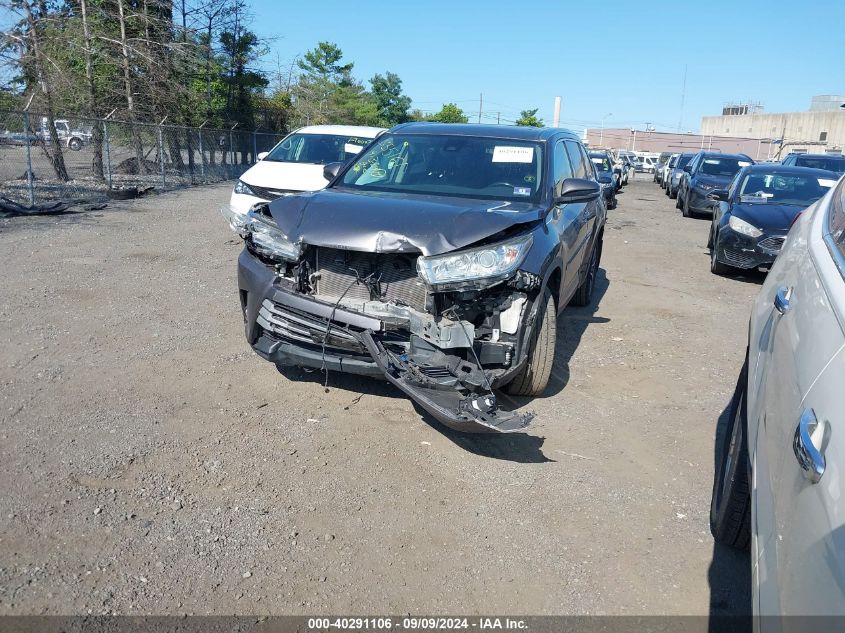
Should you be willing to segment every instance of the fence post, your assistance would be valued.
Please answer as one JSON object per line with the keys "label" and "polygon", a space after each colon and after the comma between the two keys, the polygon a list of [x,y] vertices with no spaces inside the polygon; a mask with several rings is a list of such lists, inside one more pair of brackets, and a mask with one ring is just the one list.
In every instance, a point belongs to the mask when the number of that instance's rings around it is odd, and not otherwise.
{"label": "fence post", "polygon": [[235,157],[233,147],[233,132],[234,131],[230,130],[229,137],[229,152],[231,160],[231,173],[233,176],[236,172],[235,165]]}
{"label": "fence post", "polygon": [[203,148],[203,137],[202,128],[200,127],[198,135],[199,145],[200,163],[200,167],[201,175],[204,179],[205,173],[205,160]]}
{"label": "fence post", "polygon": [[23,115],[24,127],[24,133],[26,141],[27,174],[27,183],[30,207],[35,205],[35,200],[31,154],[31,142],[29,130],[29,116],[27,111],[24,111]]}
{"label": "fence post", "polygon": [[258,162],[257,155],[258,151],[257,150],[257,131],[253,129],[253,159],[252,164],[254,164]]}
{"label": "fence post", "polygon": [[162,183],[162,189],[166,188],[166,182],[164,162],[163,145],[163,136],[161,124],[158,128],[158,143],[159,149],[160,171]]}
{"label": "fence post", "polygon": [[106,161],[106,172],[108,188],[110,191],[112,188],[112,174],[110,158],[110,148],[108,128],[105,120],[102,124],[103,125],[104,139],[103,137]]}

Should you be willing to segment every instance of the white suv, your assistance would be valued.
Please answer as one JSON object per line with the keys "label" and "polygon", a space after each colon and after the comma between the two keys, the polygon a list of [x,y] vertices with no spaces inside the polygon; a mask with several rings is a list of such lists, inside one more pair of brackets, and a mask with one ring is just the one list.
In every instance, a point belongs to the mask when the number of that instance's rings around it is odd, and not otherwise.
{"label": "white suv", "polygon": [[258,162],[243,174],[236,184],[231,196],[229,208],[232,213],[242,216],[256,203],[304,191],[314,191],[324,188],[328,182],[323,175],[323,167],[329,163],[348,160],[358,153],[385,129],[375,127],[328,125],[319,125],[301,128],[288,135],[268,152],[258,154]]}
{"label": "white suv", "polygon": [[[753,608],[756,615],[845,615],[845,469],[845,407],[842,399],[845,371],[845,178],[825,196],[803,212],[794,224],[779,255],[766,278],[751,314],[747,356],[732,400],[717,424],[714,486],[711,507],[711,530],[718,541],[739,547],[751,547]],[[779,619],[759,619],[761,631],[772,625],[783,632]],[[790,630],[804,630],[798,620]]]}

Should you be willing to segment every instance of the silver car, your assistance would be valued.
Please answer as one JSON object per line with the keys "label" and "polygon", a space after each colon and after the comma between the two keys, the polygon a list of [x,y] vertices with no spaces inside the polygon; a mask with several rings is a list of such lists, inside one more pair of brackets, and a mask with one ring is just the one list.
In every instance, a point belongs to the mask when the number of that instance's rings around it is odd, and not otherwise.
{"label": "silver car", "polygon": [[[721,417],[716,428],[716,463],[711,510],[711,530],[718,541],[751,550],[753,610],[756,615],[845,615],[845,473],[845,416],[843,397],[845,377],[845,179],[840,179],[827,195],[802,213],[791,229],[782,250],[766,278],[751,314],[747,355],[731,402]],[[754,618],[760,630],[801,630],[807,621]]]}

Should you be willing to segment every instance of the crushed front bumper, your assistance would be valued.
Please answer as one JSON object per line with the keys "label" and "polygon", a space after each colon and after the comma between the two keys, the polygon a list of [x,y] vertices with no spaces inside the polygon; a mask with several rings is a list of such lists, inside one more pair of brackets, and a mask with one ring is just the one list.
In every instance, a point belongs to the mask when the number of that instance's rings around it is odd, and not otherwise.
{"label": "crushed front bumper", "polygon": [[[460,337],[470,328],[468,339],[472,345],[471,325],[432,319],[413,325],[414,334],[396,332],[397,319],[388,314],[382,315],[365,314],[295,292],[289,283],[244,251],[239,259],[239,286],[247,339],[256,353],[263,358],[278,365],[297,366],[386,378],[442,424],[458,431],[479,433],[520,431],[530,423],[534,415],[500,410],[492,389],[520,369],[518,363],[494,379],[472,364],[449,354],[450,350],[437,347],[431,341],[449,339],[456,349],[468,342]],[[474,378],[479,388],[469,390],[456,378],[458,374]],[[397,351],[397,336],[404,336],[408,352]]]}
{"label": "crushed front bumper", "polygon": [[770,267],[774,262],[781,249],[787,234],[765,234],[756,239],[736,232],[728,227],[723,227],[720,231],[718,241],[716,245],[716,259],[720,262],[739,269],[755,269],[761,267]]}

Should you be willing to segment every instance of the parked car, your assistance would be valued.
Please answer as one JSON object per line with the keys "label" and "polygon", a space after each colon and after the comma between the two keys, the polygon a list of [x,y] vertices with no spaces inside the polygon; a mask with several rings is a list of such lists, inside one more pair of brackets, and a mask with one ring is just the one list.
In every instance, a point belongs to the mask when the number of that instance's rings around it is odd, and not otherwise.
{"label": "parked car", "polygon": [[661,168],[661,172],[659,180],[659,183],[662,189],[666,190],[666,184],[668,180],[668,175],[673,165],[673,161],[676,162],[677,158],[680,154],[678,153],[674,153],[670,155]]}
{"label": "parked car", "polygon": [[[90,127],[74,126],[66,119],[56,119],[54,124],[60,143],[73,151],[78,151],[91,142],[92,134]],[[47,118],[42,118],[42,134],[47,135],[46,128]]]}
{"label": "parked car", "polygon": [[711,214],[713,203],[707,196],[712,191],[716,189],[724,189],[740,169],[753,164],[753,160],[745,154],[726,154],[710,152],[698,152],[684,168],[679,181],[676,208],[680,208],[684,217],[692,217],[698,214]]}
{"label": "parked car", "polygon": [[617,159],[623,163],[623,177],[622,184],[627,185],[630,179],[634,177],[636,167],[637,157],[635,153],[627,150],[618,150],[616,153]]}
{"label": "parked car", "polygon": [[831,171],[775,165],[753,165],[740,170],[726,190],[713,190],[708,197],[716,202],[708,242],[711,254],[711,273],[726,274],[742,269],[749,269],[772,265],[775,260],[797,215],[824,196],[839,177]]}
{"label": "parked car", "polygon": [[609,210],[615,209],[617,205],[617,199],[616,194],[618,190],[618,185],[617,180],[620,176],[613,171],[615,166],[612,159],[612,155],[608,152],[590,152],[589,155],[597,174],[599,182],[601,183],[607,208]]}
{"label": "parked car", "polygon": [[637,160],[635,167],[636,172],[654,173],[655,168],[656,164],[656,159],[648,156],[640,156]]}
{"label": "parked car", "polygon": [[577,135],[557,128],[420,123],[396,125],[347,164],[336,162],[324,167],[329,184],[323,191],[293,195],[254,207],[237,227],[246,244],[239,258],[238,280],[247,340],[258,355],[280,366],[293,365],[386,378],[443,424],[464,431],[501,432],[522,429],[532,415],[499,410],[493,390],[501,387],[514,394],[533,396],[542,393],[548,383],[555,354],[556,317],[568,304],[587,305],[591,301],[602,250],[606,211],[592,163]]}
{"label": "parked car", "polygon": [[[845,409],[842,405],[842,388],[845,376],[845,183],[842,179],[825,197],[806,210],[793,225],[782,250],[766,278],[751,311],[747,354],[731,401],[716,425],[715,471],[710,518],[711,531],[718,542],[750,550],[753,616],[814,616],[790,619],[755,617],[755,628],[765,631],[835,630],[845,611],[845,505],[842,498],[845,451]],[[824,620],[817,616],[839,616],[838,621]]]}
{"label": "parked car", "polygon": [[783,161],[783,165],[794,166],[800,166],[827,170],[840,174],[845,174],[845,156],[825,154],[789,154]]}
{"label": "parked car", "polygon": [[653,181],[662,185],[663,169],[671,156],[671,152],[661,152],[654,162]]}
{"label": "parked car", "polygon": [[666,194],[672,199],[676,199],[679,185],[680,179],[684,172],[684,167],[691,161],[695,154],[691,153],[683,153],[678,155],[668,172],[665,184]]}
{"label": "parked car", "polygon": [[230,207],[233,213],[244,216],[254,204],[269,201],[279,197],[296,193],[321,189],[328,183],[323,174],[323,167],[329,163],[348,160],[358,153],[385,129],[374,127],[326,125],[318,125],[301,128],[288,135],[268,152],[257,154],[258,162],[245,172],[235,184],[230,201]]}

